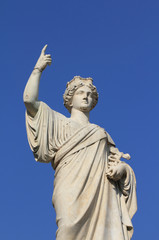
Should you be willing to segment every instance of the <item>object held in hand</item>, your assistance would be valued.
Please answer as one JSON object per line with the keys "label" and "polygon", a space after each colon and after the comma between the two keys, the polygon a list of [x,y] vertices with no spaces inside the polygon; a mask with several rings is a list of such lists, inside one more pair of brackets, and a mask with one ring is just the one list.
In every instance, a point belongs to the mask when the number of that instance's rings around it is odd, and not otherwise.
{"label": "object held in hand", "polygon": [[116,154],[120,156],[120,158],[124,158],[125,159],[130,160],[131,158],[130,154],[126,153],[125,155],[124,153],[119,151],[118,148],[110,147],[110,153],[114,154],[115,155]]}

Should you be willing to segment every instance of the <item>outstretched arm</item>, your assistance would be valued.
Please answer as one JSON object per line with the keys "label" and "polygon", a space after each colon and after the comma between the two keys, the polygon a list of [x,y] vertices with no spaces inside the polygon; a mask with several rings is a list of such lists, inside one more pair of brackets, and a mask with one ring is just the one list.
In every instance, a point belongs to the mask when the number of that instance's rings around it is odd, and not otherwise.
{"label": "outstretched arm", "polygon": [[39,84],[42,72],[46,67],[47,65],[51,65],[51,55],[49,54],[45,54],[45,53],[47,46],[48,45],[45,45],[41,52],[41,54],[35,66],[33,71],[30,76],[25,88],[23,96],[23,99],[27,110],[33,118],[35,116],[38,110],[39,106],[38,96],[39,90]]}

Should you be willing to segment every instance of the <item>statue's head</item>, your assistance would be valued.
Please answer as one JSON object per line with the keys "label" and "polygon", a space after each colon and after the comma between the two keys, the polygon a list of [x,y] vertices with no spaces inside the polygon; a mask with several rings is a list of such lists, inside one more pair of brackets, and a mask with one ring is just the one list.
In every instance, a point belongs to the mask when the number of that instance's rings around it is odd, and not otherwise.
{"label": "statue's head", "polygon": [[[98,95],[96,87],[93,84],[93,79],[91,78],[83,78],[79,76],[75,76],[71,81],[67,83],[67,86],[65,92],[63,96],[64,101],[64,105],[68,110],[71,114],[71,110],[73,106],[73,104],[77,105],[78,103],[78,97],[80,100],[82,95],[84,99],[82,103],[83,105],[81,110],[85,111],[85,104],[88,105],[89,103],[89,111],[93,109],[96,105],[98,101]],[[85,98],[84,96],[85,94]]]}

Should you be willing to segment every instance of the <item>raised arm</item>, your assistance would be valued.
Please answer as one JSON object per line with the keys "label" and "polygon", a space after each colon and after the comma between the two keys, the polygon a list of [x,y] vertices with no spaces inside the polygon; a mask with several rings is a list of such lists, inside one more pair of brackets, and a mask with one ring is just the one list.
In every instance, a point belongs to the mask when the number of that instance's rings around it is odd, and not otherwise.
{"label": "raised arm", "polygon": [[38,96],[39,92],[39,84],[42,72],[46,67],[47,65],[51,65],[51,55],[49,54],[45,54],[45,53],[47,46],[48,45],[45,45],[41,52],[41,54],[30,76],[26,85],[23,96],[23,99],[27,110],[33,118],[35,116],[38,110],[39,106]]}

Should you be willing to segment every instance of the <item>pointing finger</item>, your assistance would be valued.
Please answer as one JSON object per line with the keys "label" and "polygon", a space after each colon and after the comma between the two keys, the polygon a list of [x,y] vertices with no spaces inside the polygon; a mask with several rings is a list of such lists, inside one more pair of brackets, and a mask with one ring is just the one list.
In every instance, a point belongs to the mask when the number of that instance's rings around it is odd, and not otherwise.
{"label": "pointing finger", "polygon": [[46,49],[48,45],[47,44],[43,47],[42,52],[44,55],[45,53]]}

